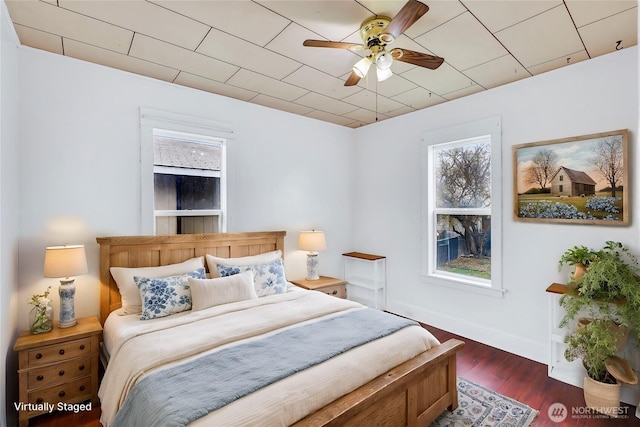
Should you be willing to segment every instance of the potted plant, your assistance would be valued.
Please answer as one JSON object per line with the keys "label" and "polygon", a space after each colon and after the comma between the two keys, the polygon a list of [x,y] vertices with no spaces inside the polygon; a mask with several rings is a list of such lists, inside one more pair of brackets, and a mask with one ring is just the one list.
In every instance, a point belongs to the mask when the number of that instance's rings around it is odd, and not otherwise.
{"label": "potted plant", "polygon": [[586,271],[586,269],[596,257],[596,252],[583,245],[577,245],[566,250],[559,259],[559,268],[566,264],[574,266],[574,270],[572,278],[574,280],[578,280]]}
{"label": "potted plant", "polygon": [[[608,408],[619,406],[620,381],[632,382],[633,378],[618,378],[618,384],[613,378],[606,365],[623,346],[626,334],[630,329],[636,338],[636,344],[640,343],[640,271],[636,257],[620,242],[607,241],[601,249],[596,251],[583,247],[574,247],[567,251],[561,259],[560,264],[569,263],[572,256],[581,256],[588,260],[588,266],[583,276],[572,279],[573,285],[567,293],[561,297],[560,304],[566,311],[559,327],[579,325],[564,337],[567,344],[565,356],[568,360],[582,359],[587,373],[585,380],[585,400],[588,406]],[[605,406],[602,400],[605,396],[609,398]]]}

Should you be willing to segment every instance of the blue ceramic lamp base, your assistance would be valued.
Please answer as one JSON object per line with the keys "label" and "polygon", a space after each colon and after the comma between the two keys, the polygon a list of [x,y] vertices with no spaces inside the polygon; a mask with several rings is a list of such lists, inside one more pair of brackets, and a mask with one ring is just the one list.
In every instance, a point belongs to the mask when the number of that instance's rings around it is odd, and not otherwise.
{"label": "blue ceramic lamp base", "polygon": [[77,324],[74,307],[75,284],[73,279],[66,278],[60,281],[59,293],[60,299],[60,315],[58,325],[61,328],[66,328],[71,327]]}

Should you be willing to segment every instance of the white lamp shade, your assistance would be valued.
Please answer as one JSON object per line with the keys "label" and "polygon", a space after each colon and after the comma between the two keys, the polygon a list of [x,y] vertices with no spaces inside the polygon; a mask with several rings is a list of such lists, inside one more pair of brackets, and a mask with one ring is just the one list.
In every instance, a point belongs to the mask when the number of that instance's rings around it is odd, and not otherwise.
{"label": "white lamp shade", "polygon": [[299,240],[298,249],[303,250],[315,252],[319,251],[326,250],[326,244],[325,235],[323,231],[311,230],[313,231],[301,231],[299,236]]}
{"label": "white lamp shade", "polygon": [[54,246],[46,248],[44,267],[44,276],[51,278],[69,277],[87,273],[88,269],[84,245],[67,245],[63,246]]}
{"label": "white lamp shade", "polygon": [[393,74],[391,70],[391,68],[383,69],[377,67],[377,77],[378,81],[382,81],[386,80],[392,76]]}
{"label": "white lamp shade", "polygon": [[364,57],[356,63],[353,67],[353,72],[355,72],[358,77],[363,78],[365,77],[372,62],[371,58],[369,57]]}
{"label": "white lamp shade", "polygon": [[379,53],[378,53],[376,57],[376,64],[378,69],[380,69],[385,70],[390,68],[393,62],[393,56],[388,52],[384,51]]}

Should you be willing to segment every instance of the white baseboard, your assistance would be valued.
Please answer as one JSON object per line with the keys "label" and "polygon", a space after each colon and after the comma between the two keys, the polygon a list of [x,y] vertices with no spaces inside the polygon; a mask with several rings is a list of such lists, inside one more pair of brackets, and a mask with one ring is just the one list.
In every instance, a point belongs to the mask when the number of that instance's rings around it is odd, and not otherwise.
{"label": "white baseboard", "polygon": [[438,328],[482,343],[546,365],[548,364],[549,352],[548,346],[540,343],[525,339],[521,337],[465,320],[461,320],[454,316],[403,303],[388,300],[386,310]]}

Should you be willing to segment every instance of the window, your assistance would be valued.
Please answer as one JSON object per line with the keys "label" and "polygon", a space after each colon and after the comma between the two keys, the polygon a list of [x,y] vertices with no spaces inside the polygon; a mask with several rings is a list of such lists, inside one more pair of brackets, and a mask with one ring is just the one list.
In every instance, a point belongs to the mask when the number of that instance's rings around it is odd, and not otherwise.
{"label": "window", "polygon": [[500,118],[494,118],[457,127],[430,132],[424,135],[422,144],[423,174],[423,215],[422,277],[424,282],[447,286],[470,286],[466,289],[502,296],[500,256],[501,226],[500,211],[501,201],[500,192],[501,157]]}
{"label": "window", "polygon": [[143,233],[152,234],[176,234],[225,232],[227,225],[226,198],[226,145],[233,136],[233,131],[225,124],[218,122],[148,109],[141,109],[141,228]]}

